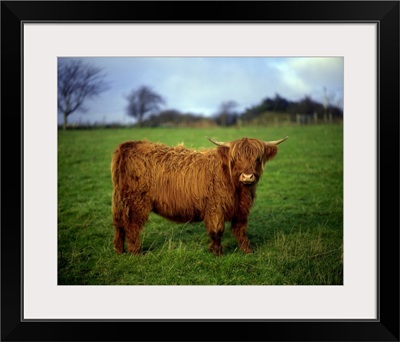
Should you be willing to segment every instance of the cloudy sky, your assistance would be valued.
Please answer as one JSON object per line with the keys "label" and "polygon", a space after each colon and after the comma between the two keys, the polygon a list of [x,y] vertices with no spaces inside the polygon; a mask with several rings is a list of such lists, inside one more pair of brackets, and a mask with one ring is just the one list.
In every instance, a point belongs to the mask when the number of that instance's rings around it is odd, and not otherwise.
{"label": "cloudy sky", "polygon": [[[126,115],[127,101],[125,97],[133,90],[145,85],[165,98],[166,102],[162,109],[174,109],[184,113],[190,113],[211,116],[217,112],[221,103],[232,100],[238,104],[236,110],[240,112],[251,106],[257,105],[266,97],[273,97],[277,94],[289,100],[296,101],[308,96],[323,104],[324,95],[330,103],[343,108],[343,83],[344,71],[343,58],[339,57],[325,58],[299,58],[229,57],[199,58],[195,57],[121,58],[114,57],[102,58],[81,58],[85,62],[102,69],[105,74],[109,89],[94,99],[85,102],[86,112],[75,112],[68,117],[68,122],[95,123],[108,123],[117,122],[126,123],[135,122]],[[59,113],[58,121],[61,125],[62,117]]]}

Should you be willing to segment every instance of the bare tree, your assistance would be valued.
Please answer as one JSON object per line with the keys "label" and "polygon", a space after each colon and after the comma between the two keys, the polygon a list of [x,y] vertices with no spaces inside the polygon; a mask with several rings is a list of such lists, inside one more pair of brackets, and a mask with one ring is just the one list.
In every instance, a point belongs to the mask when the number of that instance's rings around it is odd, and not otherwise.
{"label": "bare tree", "polygon": [[75,111],[87,111],[83,104],[85,100],[96,96],[107,89],[107,85],[104,81],[105,76],[100,68],[95,67],[80,60],[73,59],[68,61],[63,60],[59,62],[58,67],[58,109],[63,115],[63,129],[65,130],[67,126],[67,117]]}
{"label": "bare tree", "polygon": [[233,123],[230,121],[235,121],[236,117],[234,109],[238,106],[238,103],[232,100],[228,100],[230,101],[222,102],[221,105],[220,105],[216,120],[221,126],[226,126]]}
{"label": "bare tree", "polygon": [[126,98],[128,102],[127,110],[127,114],[132,117],[137,118],[139,127],[141,128],[144,116],[150,113],[154,113],[160,109],[160,105],[165,103],[165,99],[160,95],[156,93],[146,86],[142,86],[136,90],[133,90]]}

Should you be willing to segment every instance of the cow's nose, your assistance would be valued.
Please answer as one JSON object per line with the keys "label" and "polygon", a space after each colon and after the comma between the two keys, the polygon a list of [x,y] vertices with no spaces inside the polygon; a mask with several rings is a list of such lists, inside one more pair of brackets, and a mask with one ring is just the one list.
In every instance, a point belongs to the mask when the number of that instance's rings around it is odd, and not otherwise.
{"label": "cow's nose", "polygon": [[242,173],[239,178],[240,182],[241,182],[245,184],[250,184],[254,183],[255,179],[255,178],[254,174],[248,174]]}

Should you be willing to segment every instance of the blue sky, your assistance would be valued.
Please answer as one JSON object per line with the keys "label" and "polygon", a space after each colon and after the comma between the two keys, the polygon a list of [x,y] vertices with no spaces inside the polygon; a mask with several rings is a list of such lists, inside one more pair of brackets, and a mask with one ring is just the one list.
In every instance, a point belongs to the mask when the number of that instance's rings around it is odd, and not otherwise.
{"label": "blue sky", "polygon": [[[99,57],[97,58],[81,58],[86,62],[103,69],[110,88],[93,99],[85,102],[86,112],[75,112],[68,117],[68,122],[95,123],[110,123],[115,122],[130,123],[135,121],[126,115],[127,101],[124,97],[133,90],[145,85],[165,98],[166,102],[162,109],[174,109],[184,113],[190,113],[211,116],[217,112],[222,102],[233,100],[238,104],[237,111],[241,112],[247,108],[258,104],[267,97],[274,97],[276,93],[289,100],[297,101],[309,95],[315,100],[323,103],[325,95],[330,103],[343,108],[343,94],[344,62],[342,57],[267,58],[261,57],[154,57],[149,58],[135,57]],[[59,125],[63,120],[59,113],[58,119]]]}

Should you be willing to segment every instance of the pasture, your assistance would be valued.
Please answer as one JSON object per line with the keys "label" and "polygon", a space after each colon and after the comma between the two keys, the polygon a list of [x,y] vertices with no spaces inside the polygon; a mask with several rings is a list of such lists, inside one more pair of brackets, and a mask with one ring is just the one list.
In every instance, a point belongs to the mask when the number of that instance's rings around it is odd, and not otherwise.
{"label": "pasture", "polygon": [[[190,129],[186,128],[166,128],[144,129],[131,128],[58,131],[58,285],[339,285],[343,284],[343,127],[339,125],[298,126]],[[185,146],[196,148],[215,147],[203,137],[208,136],[221,141],[228,141],[243,137],[252,137],[264,140],[274,140],[287,136],[290,138],[280,145],[277,157],[268,162],[257,188],[257,194],[249,219],[248,235],[254,252],[247,255],[240,251],[227,223],[222,242],[224,254],[217,258],[208,251],[209,238],[202,223],[177,224],[166,220],[152,213],[141,236],[143,252],[139,257],[127,254],[117,255],[113,249],[114,229],[112,225],[111,205],[112,185],[110,173],[110,163],[112,154],[118,144],[127,140],[146,139],[171,145],[184,142]]]}

